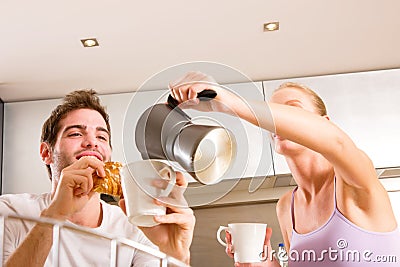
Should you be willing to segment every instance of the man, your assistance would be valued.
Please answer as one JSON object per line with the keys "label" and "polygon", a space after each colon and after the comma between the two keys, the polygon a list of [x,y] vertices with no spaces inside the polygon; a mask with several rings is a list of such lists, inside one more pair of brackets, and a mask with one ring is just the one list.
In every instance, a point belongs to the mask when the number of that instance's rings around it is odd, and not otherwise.
{"label": "man", "polygon": [[[168,204],[156,202],[167,207],[167,215],[153,217],[160,224],[154,227],[139,229],[129,223],[124,213],[125,205],[123,198],[119,203],[122,209],[101,201],[99,194],[93,191],[93,182],[92,175],[95,171],[100,177],[105,177],[104,162],[111,161],[111,132],[108,115],[93,90],[80,90],[68,94],[43,125],[40,149],[40,155],[48,170],[52,185],[51,192],[39,195],[27,194],[7,195],[0,197],[0,214],[44,218],[62,221],[70,224],[92,228],[97,232],[112,236],[124,237],[148,246],[157,247],[162,251],[188,264],[190,260],[189,248],[192,241],[195,220],[192,210],[188,208],[178,208]],[[37,224],[32,222],[11,219],[6,220],[3,250],[3,259],[7,266],[52,266],[54,259],[51,250],[53,242],[53,228],[45,224]],[[102,266],[110,264],[110,242],[97,237],[87,236],[62,228],[60,235],[60,249],[59,262],[67,266]],[[159,266],[159,261],[150,255],[139,251],[133,251],[125,246],[118,246],[117,260],[118,266]],[[181,173],[177,173],[177,187],[186,187],[186,182]]]}

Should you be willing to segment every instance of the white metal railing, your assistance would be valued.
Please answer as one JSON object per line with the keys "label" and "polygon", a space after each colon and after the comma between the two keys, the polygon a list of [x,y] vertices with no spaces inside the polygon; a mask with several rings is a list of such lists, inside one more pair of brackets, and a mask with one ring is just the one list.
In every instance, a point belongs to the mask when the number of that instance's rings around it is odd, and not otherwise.
{"label": "white metal railing", "polygon": [[100,234],[92,229],[71,224],[47,218],[38,218],[15,215],[11,215],[5,216],[0,214],[0,267],[3,267],[3,261],[5,226],[6,220],[11,219],[23,220],[35,223],[49,224],[53,226],[53,245],[52,249],[53,257],[53,267],[59,267],[60,241],[60,230],[63,228],[75,231],[79,234],[90,235],[100,238],[110,240],[110,258],[109,267],[117,267],[117,261],[118,245],[121,244],[143,252],[151,255],[159,259],[161,267],[173,266],[180,267],[188,267],[190,266],[156,249],[122,237],[113,236],[109,234],[105,233]]}

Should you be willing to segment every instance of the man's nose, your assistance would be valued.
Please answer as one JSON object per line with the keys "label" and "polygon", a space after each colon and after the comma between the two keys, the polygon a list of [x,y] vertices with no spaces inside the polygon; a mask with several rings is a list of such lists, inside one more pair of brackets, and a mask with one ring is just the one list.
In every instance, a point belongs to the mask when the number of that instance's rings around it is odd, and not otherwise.
{"label": "man's nose", "polygon": [[93,147],[97,147],[98,145],[97,140],[98,139],[94,136],[87,135],[83,143],[83,146],[89,148]]}

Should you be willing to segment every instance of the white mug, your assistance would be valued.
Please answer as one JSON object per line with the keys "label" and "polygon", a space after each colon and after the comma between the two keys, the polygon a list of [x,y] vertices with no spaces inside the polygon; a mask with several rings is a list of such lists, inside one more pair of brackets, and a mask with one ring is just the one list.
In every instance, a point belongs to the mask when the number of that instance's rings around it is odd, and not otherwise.
{"label": "white mug", "polygon": [[232,223],[227,226],[220,226],[217,232],[217,239],[220,244],[226,247],[227,245],[221,238],[221,233],[223,230],[229,232],[231,235],[232,251],[234,254],[234,258],[235,262],[246,263],[255,263],[265,261],[266,257],[264,257],[264,242],[267,228],[267,224],[259,223]]}
{"label": "white mug", "polygon": [[[121,170],[121,183],[126,207],[126,211],[129,222],[137,226],[150,227],[154,226],[158,224],[153,219],[154,215],[166,215],[166,207],[157,205],[153,202],[155,198],[168,196],[174,187],[176,180],[176,175],[173,169],[165,163],[159,160],[149,159],[151,160],[142,160],[126,164]],[[163,189],[156,187],[153,183],[156,179],[163,179],[166,185],[167,186]]]}

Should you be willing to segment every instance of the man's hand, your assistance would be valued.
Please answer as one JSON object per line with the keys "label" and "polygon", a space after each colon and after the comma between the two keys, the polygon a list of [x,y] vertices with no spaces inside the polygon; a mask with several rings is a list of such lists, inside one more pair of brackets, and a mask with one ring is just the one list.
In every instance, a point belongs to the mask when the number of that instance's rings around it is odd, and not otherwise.
{"label": "man's hand", "polygon": [[[192,209],[189,208],[183,194],[187,186],[187,182],[181,172],[176,172],[176,184],[169,197],[164,197],[154,201],[155,203],[167,207],[167,215],[155,216],[153,220],[161,224],[153,227],[139,227],[149,239],[152,242],[159,247],[161,251],[179,260],[188,264],[190,263],[190,246],[192,242],[195,223],[195,218]],[[119,203],[120,207],[125,211],[125,202],[122,198]]]}
{"label": "man's hand", "polygon": [[93,182],[92,175],[95,170],[101,178],[105,176],[104,163],[95,157],[82,157],[77,161],[62,170],[60,178],[58,182],[57,187],[52,199],[52,202],[48,208],[44,211],[42,215],[48,217],[61,220],[65,220],[75,213],[80,211],[86,204],[94,193],[92,190],[93,186]]}

